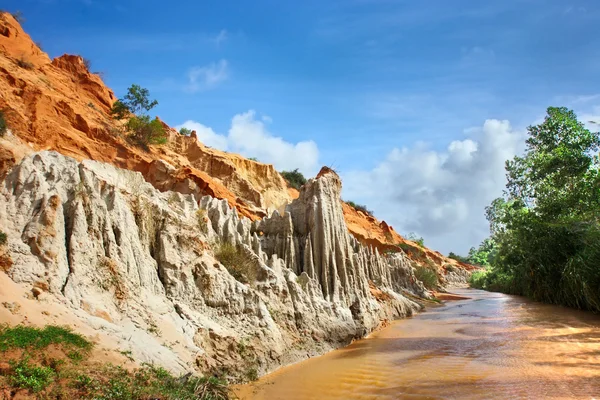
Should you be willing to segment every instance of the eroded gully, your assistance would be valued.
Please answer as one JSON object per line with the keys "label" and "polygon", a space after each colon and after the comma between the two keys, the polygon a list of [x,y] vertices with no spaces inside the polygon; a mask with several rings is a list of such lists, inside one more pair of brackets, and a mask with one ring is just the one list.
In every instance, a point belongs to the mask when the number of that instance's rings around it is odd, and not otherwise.
{"label": "eroded gully", "polygon": [[237,389],[241,400],[349,399],[600,399],[600,316],[570,309],[538,303],[519,297],[468,289],[458,289],[453,292],[471,298],[467,300],[451,301],[440,307],[434,307],[409,319],[401,320],[361,341],[323,356],[284,368],[251,384]]}

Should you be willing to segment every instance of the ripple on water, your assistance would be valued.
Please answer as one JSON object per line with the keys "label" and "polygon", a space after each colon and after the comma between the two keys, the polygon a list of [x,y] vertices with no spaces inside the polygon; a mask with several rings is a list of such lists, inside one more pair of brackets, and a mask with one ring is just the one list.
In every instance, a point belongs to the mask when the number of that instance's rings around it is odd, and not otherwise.
{"label": "ripple on water", "polygon": [[250,400],[361,399],[589,399],[600,394],[600,317],[572,310],[536,303],[517,297],[469,290],[457,293],[469,296],[473,300],[462,300],[396,323],[367,339],[355,343],[344,349],[281,370],[239,390],[240,398]]}

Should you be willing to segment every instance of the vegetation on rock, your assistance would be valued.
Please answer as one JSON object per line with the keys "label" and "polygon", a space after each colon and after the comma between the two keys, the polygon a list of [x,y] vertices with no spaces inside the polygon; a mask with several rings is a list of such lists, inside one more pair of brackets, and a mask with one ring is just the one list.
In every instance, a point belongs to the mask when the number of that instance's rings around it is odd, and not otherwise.
{"label": "vegetation on rock", "polygon": [[438,278],[437,274],[434,269],[430,268],[426,266],[418,265],[414,265],[415,268],[414,273],[416,278],[422,282],[424,286],[428,289],[435,289],[438,285]]}
{"label": "vegetation on rock", "polygon": [[180,134],[184,136],[190,136],[192,132],[192,130],[188,128],[184,127],[182,127],[179,131]]}
{"label": "vegetation on rock", "polygon": [[149,91],[146,89],[134,84],[129,88],[127,93],[124,98],[117,100],[113,105],[111,112],[112,116],[119,121],[128,118],[125,124],[125,129],[131,140],[144,147],[153,144],[164,144],[167,140],[165,129],[163,125],[158,118],[152,119],[147,113],[159,103],[155,100],[149,100]]}
{"label": "vegetation on rock", "polygon": [[494,200],[486,211],[496,249],[492,252],[491,265],[487,271],[474,274],[471,278],[471,286],[527,296],[540,301],[596,311],[600,311],[600,178],[600,163],[597,153],[600,146],[600,135],[585,128],[573,111],[563,108],[549,107],[543,123],[528,128],[527,147],[524,156],[518,156],[506,163],[508,181],[504,197]]}
{"label": "vegetation on rock", "polygon": [[237,281],[244,283],[254,283],[257,278],[257,269],[255,263],[245,252],[241,246],[226,242],[221,242],[215,252],[215,257],[228,271]]}
{"label": "vegetation on rock", "polygon": [[297,168],[292,171],[282,171],[281,174],[282,176],[290,186],[298,190],[304,185],[307,181],[301,172]]}
{"label": "vegetation on rock", "polygon": [[66,328],[52,325],[41,328],[37,328],[19,325],[11,328],[7,326],[0,328],[0,357],[7,361],[9,368],[2,369],[0,373],[0,390],[15,391],[22,388],[30,393],[32,397],[22,397],[28,393],[20,392],[20,398],[119,400],[144,400],[153,398],[168,400],[226,400],[233,397],[225,381],[214,377],[174,376],[163,368],[145,364],[140,368],[129,370],[119,366],[94,362],[89,357],[94,343]]}
{"label": "vegetation on rock", "polygon": [[355,209],[355,210],[360,211],[370,216],[373,216],[373,212],[370,210],[368,210],[367,206],[358,204],[352,201],[346,201],[346,205],[347,204]]}
{"label": "vegetation on rock", "polygon": [[22,58],[21,58],[16,61],[18,66],[25,69],[30,70],[31,70],[34,68],[34,64]]}

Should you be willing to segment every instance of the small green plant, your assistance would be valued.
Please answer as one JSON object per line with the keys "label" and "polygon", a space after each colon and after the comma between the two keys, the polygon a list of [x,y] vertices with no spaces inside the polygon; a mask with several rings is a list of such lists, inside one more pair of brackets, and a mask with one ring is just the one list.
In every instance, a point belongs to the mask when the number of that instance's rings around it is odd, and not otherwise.
{"label": "small green plant", "polygon": [[219,244],[214,256],[228,271],[234,278],[240,282],[248,284],[256,282],[257,276],[257,269],[255,263],[245,252],[242,247],[227,242],[223,242]]}
{"label": "small green plant", "polygon": [[466,257],[461,256],[452,252],[450,252],[448,256],[448,258],[456,260],[460,262],[467,263],[469,263],[469,259]]}
{"label": "small green plant", "polygon": [[31,348],[41,349],[46,347],[51,344],[61,344],[70,347],[74,347],[86,351],[92,348],[93,344],[82,336],[73,332],[70,328],[52,325],[47,325],[42,329],[28,326],[19,325],[12,327],[5,326],[0,329],[0,351],[5,351],[14,348],[26,349]]}
{"label": "small green plant", "polygon": [[411,241],[415,242],[416,243],[421,247],[424,247],[424,240],[423,238],[418,236],[413,232],[412,232],[408,234],[406,238]]}
{"label": "small green plant", "polygon": [[53,380],[55,373],[53,369],[49,367],[37,366],[29,363],[29,359],[26,357],[17,362],[13,361],[11,363],[12,373],[10,377],[11,383],[16,387],[28,389],[35,393],[39,392],[46,388]]}
{"label": "small green plant", "polygon": [[17,60],[17,65],[22,68],[29,70],[31,70],[34,68],[34,64],[22,58],[21,58]]}
{"label": "small green plant", "polygon": [[255,157],[249,157],[246,159],[253,161],[258,162],[258,159]]}
{"label": "small green plant", "polygon": [[435,271],[429,268],[422,266],[416,265],[414,273],[416,278],[422,282],[425,287],[429,289],[433,289],[437,287],[438,283],[438,277]]}
{"label": "small green plant", "polygon": [[297,168],[292,171],[282,171],[281,174],[282,176],[290,186],[298,190],[304,185],[307,181],[303,174]]}
{"label": "small green plant", "polygon": [[356,203],[352,201],[346,201],[346,205],[347,204],[355,209],[355,210],[360,211],[370,216],[373,216],[373,212],[366,207],[365,205],[361,205]]}
{"label": "small green plant", "polygon": [[192,132],[192,130],[188,128],[184,127],[182,127],[179,131],[180,134],[184,136],[190,136]]}
{"label": "small green plant", "polygon": [[5,117],[4,112],[0,110],[0,137],[3,137],[5,134],[8,128],[8,126]]}
{"label": "small green plant", "polygon": [[77,350],[73,350],[67,353],[68,358],[75,362],[79,362],[83,360],[84,358],[84,354]]}
{"label": "small green plant", "polygon": [[7,242],[7,234],[2,231],[0,231],[0,246],[2,246],[6,244]]}
{"label": "small green plant", "polygon": [[151,119],[147,113],[159,103],[155,100],[149,100],[149,91],[146,89],[134,84],[129,88],[127,93],[124,98],[118,100],[112,105],[111,114],[114,119],[121,120],[128,118],[125,123],[124,127],[128,134],[129,139],[143,147],[154,144],[154,145],[167,143],[167,138],[165,129],[159,118]]}

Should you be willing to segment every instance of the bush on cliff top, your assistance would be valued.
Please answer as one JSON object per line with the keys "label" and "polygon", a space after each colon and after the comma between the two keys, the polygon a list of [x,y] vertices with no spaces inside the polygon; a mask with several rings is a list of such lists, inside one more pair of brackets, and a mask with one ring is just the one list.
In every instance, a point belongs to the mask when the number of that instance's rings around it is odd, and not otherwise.
{"label": "bush on cliff top", "polygon": [[372,211],[368,209],[366,205],[361,205],[356,203],[352,201],[346,201],[346,205],[347,204],[353,208],[358,211],[360,211],[370,216],[373,216],[373,212]]}
{"label": "bush on cliff top", "polygon": [[162,124],[157,118],[151,119],[147,113],[159,103],[155,100],[149,100],[149,90],[134,84],[128,89],[128,93],[123,98],[116,101],[111,110],[111,115],[118,120],[122,120],[128,118],[124,126],[129,136],[129,139],[143,147],[153,144],[163,144],[167,142],[167,138],[165,130]]}
{"label": "bush on cliff top", "polygon": [[298,190],[304,185],[307,181],[301,172],[297,168],[292,171],[282,171],[281,174],[282,176],[290,186]]}

